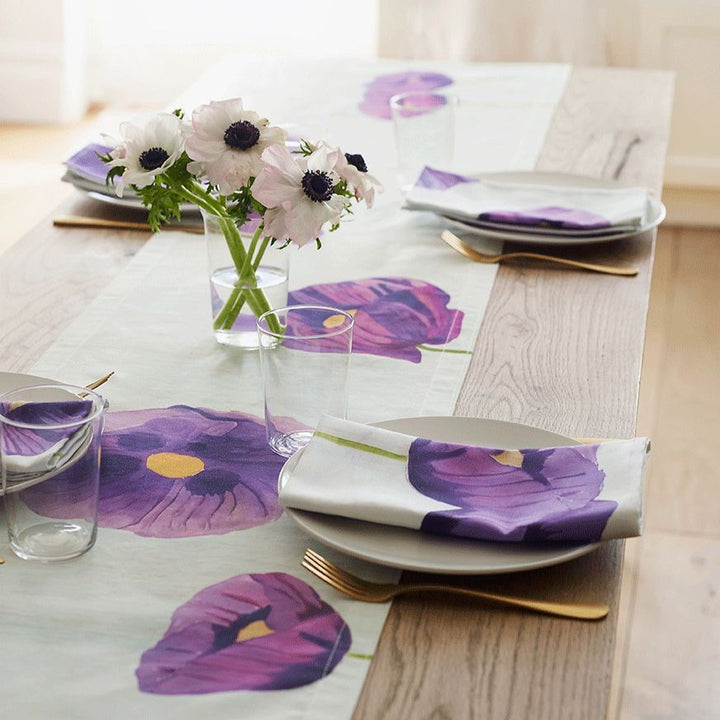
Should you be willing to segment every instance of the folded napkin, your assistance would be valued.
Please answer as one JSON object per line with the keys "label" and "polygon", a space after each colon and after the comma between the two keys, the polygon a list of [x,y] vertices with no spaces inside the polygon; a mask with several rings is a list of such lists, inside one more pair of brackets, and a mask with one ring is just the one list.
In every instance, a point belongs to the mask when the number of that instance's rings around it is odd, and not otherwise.
{"label": "folded napkin", "polygon": [[102,186],[103,190],[106,186],[106,178],[108,171],[108,167],[100,158],[97,154],[104,155],[111,151],[111,147],[95,143],[92,143],[80,149],[63,163],[71,174],[67,179],[71,182],[74,175],[88,182]]}
{"label": "folded napkin", "polygon": [[552,541],[594,541],[640,535],[642,522],[642,483],[649,443],[646,438],[610,441],[592,445],[511,450],[433,441],[326,416],[302,453],[279,494],[284,506],[442,534],[491,541],[531,542]]}
{"label": "folded napkin", "polygon": [[537,184],[505,180],[487,175],[481,178],[463,176],[425,167],[406,199],[406,209],[430,211],[464,222],[485,222],[518,228],[549,227],[570,230],[595,230],[605,228],[617,231],[637,229],[646,223],[649,204],[648,191],[643,188],[611,188]]}
{"label": "folded napkin", "polygon": [[[8,423],[4,425],[3,449],[6,474],[8,485],[53,473],[63,468],[78,456],[87,443],[92,433],[92,426],[85,424],[77,425],[92,412],[92,401],[72,400],[59,402],[30,402],[19,404],[3,404],[1,410],[3,417],[21,424],[15,425]],[[50,427],[26,427],[25,425],[40,426],[47,423]]]}

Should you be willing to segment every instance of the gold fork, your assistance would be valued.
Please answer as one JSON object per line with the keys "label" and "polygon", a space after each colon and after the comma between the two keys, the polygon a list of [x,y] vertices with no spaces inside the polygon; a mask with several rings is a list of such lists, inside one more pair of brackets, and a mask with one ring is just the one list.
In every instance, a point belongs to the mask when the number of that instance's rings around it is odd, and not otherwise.
{"label": "gold fork", "polygon": [[528,609],[547,614],[578,619],[595,620],[604,618],[609,613],[609,606],[599,603],[570,603],[536,600],[497,594],[455,586],[431,583],[411,583],[395,584],[370,582],[344,571],[308,547],[302,561],[302,566],[334,588],[355,599],[367,602],[384,602],[398,595],[415,592],[445,592],[492,601],[496,603]]}
{"label": "gold fork", "polygon": [[[111,372],[100,378],[84,386],[89,390],[93,390],[101,386],[106,382],[114,375],[115,371],[111,371]],[[77,397],[86,397],[89,393],[79,393]]]}
{"label": "gold fork", "polygon": [[451,247],[461,254],[477,262],[488,264],[498,263],[504,260],[518,258],[532,259],[548,261],[576,268],[607,274],[627,276],[633,276],[638,274],[638,268],[625,268],[613,266],[600,265],[547,255],[530,252],[513,252],[494,255],[485,254],[469,246],[449,230],[444,230],[441,234],[441,238]]}

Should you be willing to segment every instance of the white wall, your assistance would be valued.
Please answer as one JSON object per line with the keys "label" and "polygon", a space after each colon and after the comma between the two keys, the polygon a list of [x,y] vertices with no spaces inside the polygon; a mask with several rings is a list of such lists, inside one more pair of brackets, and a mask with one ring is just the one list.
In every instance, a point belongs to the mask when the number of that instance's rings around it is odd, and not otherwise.
{"label": "white wall", "polygon": [[338,56],[370,57],[376,55],[377,33],[377,0],[231,0],[123,0],[121,7],[112,2],[94,2],[92,15],[93,37],[91,78],[93,98],[103,102],[133,103],[165,105],[202,74],[207,68],[227,55]]}
{"label": "white wall", "polygon": [[0,121],[68,123],[80,118],[90,102],[163,107],[215,63],[227,55],[335,56],[371,57],[377,54],[377,0],[148,0],[123,0],[121,4],[108,0],[0,0]]}
{"label": "white wall", "polygon": [[76,120],[84,114],[88,100],[86,65],[86,32],[85,0],[0,0],[0,121],[64,123]]}

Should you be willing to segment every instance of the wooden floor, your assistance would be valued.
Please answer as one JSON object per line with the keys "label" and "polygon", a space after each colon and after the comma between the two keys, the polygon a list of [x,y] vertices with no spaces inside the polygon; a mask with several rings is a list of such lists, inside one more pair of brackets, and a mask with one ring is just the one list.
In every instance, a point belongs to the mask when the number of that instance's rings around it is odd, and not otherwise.
{"label": "wooden floor", "polygon": [[[714,455],[720,439],[720,232],[665,226],[659,232],[639,412],[639,434],[650,436],[653,448],[646,483],[646,517],[643,538],[627,541],[620,628],[618,639],[610,720],[714,720],[720,718],[720,479],[716,474],[719,463]],[[85,122],[71,128],[0,127],[0,252],[9,246],[73,189],[60,182],[62,160],[101,129],[112,132],[126,111],[120,110],[111,113],[91,114]]]}

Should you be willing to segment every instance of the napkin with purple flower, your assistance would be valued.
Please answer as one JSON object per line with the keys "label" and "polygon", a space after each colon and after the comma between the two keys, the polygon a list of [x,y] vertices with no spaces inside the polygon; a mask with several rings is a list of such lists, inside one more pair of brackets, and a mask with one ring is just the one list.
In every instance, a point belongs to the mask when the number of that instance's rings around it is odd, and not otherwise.
{"label": "napkin with purple flower", "polygon": [[506,174],[471,177],[425,167],[406,198],[406,209],[430,211],[458,221],[480,227],[535,231],[540,227],[572,233],[608,234],[635,230],[642,227],[647,221],[649,210],[649,198],[647,189],[638,187],[621,187],[591,186],[579,182],[575,184],[546,184],[540,181],[541,176],[529,176],[521,181],[508,179]]}
{"label": "napkin with purple flower", "polygon": [[[92,401],[78,400],[47,402],[29,402],[14,404],[1,404],[0,411],[5,419],[4,427],[3,450],[5,454],[5,467],[8,489],[12,491],[12,483],[36,479],[40,480],[67,467],[73,459],[77,458],[86,446],[92,433],[92,427],[86,424],[77,425],[93,411]],[[51,427],[42,427],[45,423]]]}
{"label": "napkin with purple flower", "polygon": [[288,507],[415,529],[426,532],[489,541],[520,542],[568,541],[588,542],[640,535],[642,526],[642,483],[650,441],[642,438],[543,448],[508,449],[435,441],[326,416],[296,463],[280,492],[281,502]]}

